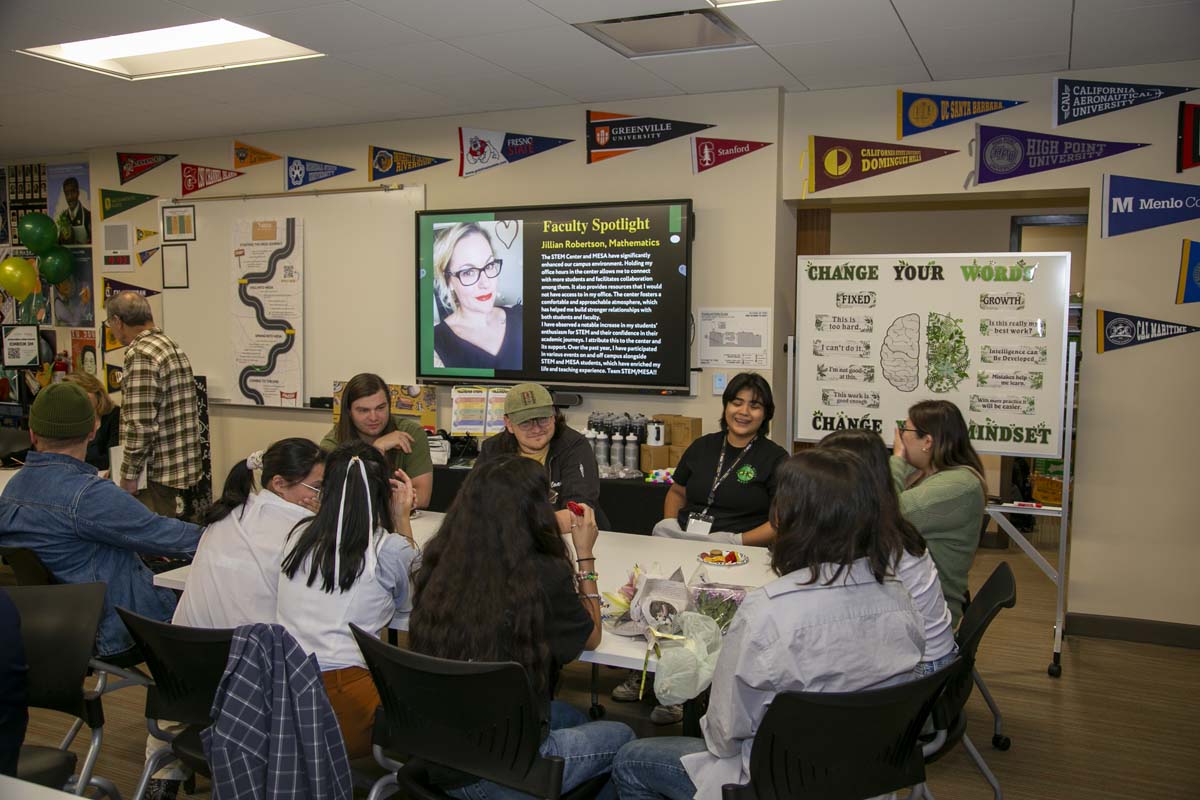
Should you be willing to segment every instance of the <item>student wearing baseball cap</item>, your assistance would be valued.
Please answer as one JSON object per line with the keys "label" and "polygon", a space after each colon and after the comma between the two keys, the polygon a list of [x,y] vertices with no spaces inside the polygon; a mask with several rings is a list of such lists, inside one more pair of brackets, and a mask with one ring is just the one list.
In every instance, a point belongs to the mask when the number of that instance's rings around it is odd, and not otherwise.
{"label": "student wearing baseball cap", "polygon": [[555,407],[551,393],[542,384],[524,383],[511,387],[505,398],[505,431],[486,440],[481,447],[477,464],[482,464],[503,454],[518,454],[542,464],[550,483],[551,500],[557,509],[556,515],[563,530],[570,530],[572,513],[566,507],[569,502],[585,504],[594,509],[598,525],[602,529],[608,528],[608,520],[599,507],[600,486],[598,469],[594,454],[583,435],[567,426],[562,413]]}

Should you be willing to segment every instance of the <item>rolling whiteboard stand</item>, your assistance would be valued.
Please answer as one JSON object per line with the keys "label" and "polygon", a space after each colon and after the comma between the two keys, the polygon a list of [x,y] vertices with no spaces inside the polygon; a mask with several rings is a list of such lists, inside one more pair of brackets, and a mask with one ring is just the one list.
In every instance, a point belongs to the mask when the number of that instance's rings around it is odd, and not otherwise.
{"label": "rolling whiteboard stand", "polygon": [[[1063,486],[1061,507],[1034,508],[1009,504],[993,504],[987,506],[986,512],[997,524],[1030,558],[1056,586],[1056,606],[1052,661],[1046,670],[1051,677],[1058,678],[1062,674],[1061,660],[1062,640],[1065,615],[1065,596],[1070,493],[1072,473],[1072,448],[1074,413],[1074,375],[1069,371],[1066,378],[1066,398],[1063,428]],[[1059,518],[1060,522],[1057,568],[1051,565],[1023,534],[1017,530],[1007,516],[1014,513]],[[1067,365],[1076,364],[1076,344],[1072,341],[1068,346]]]}
{"label": "rolling whiteboard stand", "polygon": [[796,377],[795,372],[796,367],[795,362],[795,335],[788,335],[785,347],[785,355],[787,368],[786,413],[786,433],[788,445],[789,455],[794,452],[795,440],[795,421],[793,405],[794,401],[794,390]]}

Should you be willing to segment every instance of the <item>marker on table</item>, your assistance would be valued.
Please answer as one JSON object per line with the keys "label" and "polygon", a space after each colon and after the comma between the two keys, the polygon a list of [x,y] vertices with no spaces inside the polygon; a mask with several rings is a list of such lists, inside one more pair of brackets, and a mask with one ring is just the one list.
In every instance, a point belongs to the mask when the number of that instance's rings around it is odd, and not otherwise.
{"label": "marker on table", "polygon": [[1031,502],[1016,501],[1009,504],[1018,507],[1041,508],[1044,506],[1041,503]]}

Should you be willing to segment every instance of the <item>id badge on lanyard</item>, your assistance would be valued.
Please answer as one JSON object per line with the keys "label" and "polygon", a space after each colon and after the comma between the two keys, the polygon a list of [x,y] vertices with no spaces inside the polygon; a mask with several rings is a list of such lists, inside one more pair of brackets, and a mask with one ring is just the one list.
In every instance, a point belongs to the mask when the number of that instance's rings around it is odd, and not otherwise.
{"label": "id badge on lanyard", "polygon": [[728,470],[722,471],[724,464],[726,452],[725,442],[723,441],[720,455],[713,484],[707,499],[706,505],[702,512],[692,512],[688,517],[686,531],[690,533],[707,534],[711,532],[715,517],[708,512],[715,501],[715,495],[718,488],[725,478],[736,469],[744,457],[750,450],[754,442],[753,439],[742,451],[730,466]]}

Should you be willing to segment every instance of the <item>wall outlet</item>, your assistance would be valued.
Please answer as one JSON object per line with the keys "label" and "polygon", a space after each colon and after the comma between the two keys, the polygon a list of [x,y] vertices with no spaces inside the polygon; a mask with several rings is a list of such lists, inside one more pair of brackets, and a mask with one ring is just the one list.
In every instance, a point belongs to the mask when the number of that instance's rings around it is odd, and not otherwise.
{"label": "wall outlet", "polygon": [[724,393],[727,383],[727,374],[724,372],[714,372],[712,375],[712,391],[713,395],[721,395]]}

